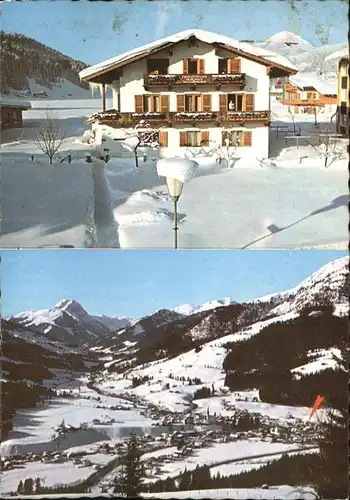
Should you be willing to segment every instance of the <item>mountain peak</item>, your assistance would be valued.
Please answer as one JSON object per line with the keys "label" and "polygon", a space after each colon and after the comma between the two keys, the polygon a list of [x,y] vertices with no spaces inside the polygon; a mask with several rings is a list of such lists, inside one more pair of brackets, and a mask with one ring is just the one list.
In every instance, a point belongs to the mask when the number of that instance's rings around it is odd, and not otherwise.
{"label": "mountain peak", "polygon": [[86,310],[82,307],[80,303],[73,299],[62,299],[55,305],[54,309],[60,309],[61,311],[65,311],[75,315],[79,315],[79,316],[88,314]]}
{"label": "mountain peak", "polygon": [[287,44],[294,45],[302,45],[312,47],[312,44],[311,44],[299,36],[292,32],[288,31],[282,31],[280,32],[275,34],[266,40],[265,43],[282,44],[289,45]]}

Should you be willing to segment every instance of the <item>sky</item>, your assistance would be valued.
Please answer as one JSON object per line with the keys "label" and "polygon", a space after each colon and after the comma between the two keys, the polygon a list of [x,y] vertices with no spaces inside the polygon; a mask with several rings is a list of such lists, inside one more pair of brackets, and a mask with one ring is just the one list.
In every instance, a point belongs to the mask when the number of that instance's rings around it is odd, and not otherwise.
{"label": "sky", "polygon": [[240,40],[264,41],[275,33],[286,30],[294,32],[314,45],[346,43],[348,26],[347,19],[348,5],[346,0],[189,0],[136,0],[92,1],[38,0],[21,2],[1,2],[0,26],[3,31],[23,34],[60,51],[67,55],[90,64],[94,64],[162,37],[190,28],[198,28],[219,33]]}
{"label": "sky", "polygon": [[90,313],[138,318],[162,308],[172,308],[189,303],[198,305],[210,300],[230,297],[238,302],[253,299],[267,294],[284,291],[294,287],[326,263],[346,255],[347,251],[299,250],[290,251],[248,250],[153,250],[102,250],[96,249],[68,250],[2,250],[1,258],[2,313],[4,317],[24,311],[50,308],[62,299],[75,299]]}

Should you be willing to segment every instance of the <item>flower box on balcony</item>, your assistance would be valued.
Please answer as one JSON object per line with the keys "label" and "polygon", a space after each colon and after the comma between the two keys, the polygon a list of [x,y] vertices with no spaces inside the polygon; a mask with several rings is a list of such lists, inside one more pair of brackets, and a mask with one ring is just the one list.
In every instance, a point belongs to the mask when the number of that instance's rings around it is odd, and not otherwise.
{"label": "flower box on balcony", "polygon": [[220,84],[227,83],[237,84],[244,85],[245,83],[245,75],[243,74],[220,74],[216,75],[212,75],[211,77],[212,79],[212,83]]}
{"label": "flower box on balcony", "polygon": [[215,119],[216,117],[216,113],[210,112],[179,112],[174,115],[175,120],[180,121],[185,121],[190,120],[188,121],[195,120],[206,120]]}
{"label": "flower box on balcony", "polygon": [[132,118],[137,119],[161,119],[165,119],[165,117],[164,113],[156,112],[146,112],[144,113],[132,113]]}
{"label": "flower box on balcony", "polygon": [[109,109],[111,110],[106,110],[106,111],[93,114],[90,119],[103,120],[115,120],[120,118],[120,114],[117,110],[113,109]]}

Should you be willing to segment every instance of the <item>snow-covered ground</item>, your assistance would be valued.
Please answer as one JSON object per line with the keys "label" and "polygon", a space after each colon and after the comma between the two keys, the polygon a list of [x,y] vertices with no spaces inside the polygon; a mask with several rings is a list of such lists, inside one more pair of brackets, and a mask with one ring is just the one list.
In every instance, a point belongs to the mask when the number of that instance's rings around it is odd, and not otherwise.
{"label": "snow-covered ground", "polygon": [[2,494],[16,491],[20,481],[30,477],[34,479],[37,477],[44,478],[46,487],[50,487],[65,484],[73,484],[77,481],[85,479],[95,471],[92,467],[80,467],[69,461],[64,463],[52,464],[47,464],[38,462],[27,463],[24,469],[20,468],[7,471],[0,475],[0,493]]}
{"label": "snow-covered ground", "polygon": [[[301,447],[294,444],[276,443],[269,443],[255,439],[246,440],[224,443],[215,443],[209,448],[203,448],[195,451],[193,455],[172,463],[167,463],[162,466],[161,472],[157,474],[157,479],[164,479],[167,477],[178,477],[185,469],[190,470],[194,470],[197,466],[221,464],[214,467],[219,470],[224,466],[223,462],[238,460],[242,467],[242,460],[247,460],[251,457],[262,455],[270,455],[270,460],[274,460],[276,452],[277,459],[283,453],[289,450],[295,450]],[[153,456],[153,453],[149,453],[143,457],[145,461]],[[159,455],[158,450],[155,456]]]}
{"label": "snow-covered ground", "polygon": [[259,488],[212,489],[202,490],[179,491],[147,494],[142,494],[146,498],[173,499],[173,498],[186,499],[220,499],[245,500],[249,499],[254,500],[279,500],[283,499],[294,500],[311,500],[315,498],[315,495],[312,488],[297,488],[286,485],[280,486],[272,486],[267,489]]}
{"label": "snow-covered ground", "polygon": [[[46,99],[31,100],[32,108],[24,113],[24,129],[3,131],[1,148],[3,196],[1,246],[9,247],[64,245],[85,246],[120,246],[126,248],[173,248],[173,207],[164,178],[158,176],[156,165],[158,154],[152,150],[140,151],[139,169],[135,169],[134,154],[123,151],[115,145],[111,160],[106,164],[93,164],[92,172],[85,160],[87,150],[97,156],[101,153],[80,140],[86,127],[84,120],[100,109],[100,99]],[[199,164],[196,177],[185,184],[179,203],[179,248],[345,248],[347,244],[347,159],[345,142],[339,142],[336,149],[342,153],[342,158],[330,157],[328,168],[324,167],[324,151],[316,139],[319,131],[314,125],[312,115],[295,116],[296,125],[301,127],[303,134],[311,135],[314,147],[302,140],[298,149],[293,139],[285,143],[284,135],[271,129],[270,149],[275,158],[237,161],[234,168],[228,168],[215,162],[212,157],[194,157]],[[72,163],[56,163],[52,168],[32,143],[37,128],[50,110],[54,113],[68,138],[62,148],[61,157],[72,153]],[[292,129],[291,119],[284,107],[274,101],[272,109],[273,125],[283,124]],[[94,209],[99,228],[93,227],[92,213]],[[330,118],[323,114],[318,121]],[[141,157],[146,151],[146,163]],[[36,160],[30,161],[33,153]]]}
{"label": "snow-covered ground", "polygon": [[[272,456],[268,456],[257,458],[252,459],[248,457],[241,460],[215,466],[210,468],[211,476],[215,476],[218,472],[222,476],[238,475],[244,472],[248,472],[250,470],[257,469],[265,466],[272,461],[275,461],[281,459],[283,455],[293,456],[302,454],[313,453],[317,452],[317,449],[309,449],[311,450],[299,451],[295,452],[286,450],[284,450],[282,454],[277,454]],[[269,453],[268,451],[265,453]]]}
{"label": "snow-covered ground", "polygon": [[[45,406],[34,409],[28,409],[18,410],[13,420],[15,430],[11,432],[8,439],[0,444],[0,452],[2,456],[31,452],[39,453],[44,451],[67,450],[73,448],[87,446],[97,442],[122,439],[128,436],[133,428],[149,429],[152,421],[141,415],[139,411],[133,409],[123,400],[116,397],[100,396],[99,402],[95,392],[85,387],[72,387],[76,398],[57,398]],[[65,424],[77,427],[83,423],[87,424],[87,428],[69,434],[59,439],[54,439],[55,429],[63,420]],[[125,410],[114,410],[109,407],[123,405],[131,409]],[[70,387],[68,383],[64,388]]]}
{"label": "snow-covered ground", "polygon": [[[315,160],[313,165],[296,165],[296,148],[291,148],[280,157],[280,162],[266,162],[262,168],[236,167],[232,169],[219,169],[216,164],[200,165],[200,173],[186,185],[179,202],[179,248],[288,248],[334,244],[338,248],[346,248],[347,234],[347,198],[346,191],[347,173],[345,168],[322,168],[319,160]],[[118,224],[119,240],[122,247],[137,248],[172,248],[173,242],[172,220],[173,216],[172,203],[164,184],[156,181],[153,187],[134,191],[131,176],[127,192],[115,199],[114,217]],[[113,158],[106,171],[112,191],[118,188],[122,161]]]}

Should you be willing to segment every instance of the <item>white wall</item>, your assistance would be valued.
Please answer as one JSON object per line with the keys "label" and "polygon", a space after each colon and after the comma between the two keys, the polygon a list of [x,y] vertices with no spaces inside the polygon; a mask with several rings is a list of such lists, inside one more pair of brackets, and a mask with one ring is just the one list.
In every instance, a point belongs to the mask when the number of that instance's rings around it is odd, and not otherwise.
{"label": "white wall", "polygon": [[[201,126],[193,127],[186,125],[178,125],[175,127],[161,128],[168,133],[168,148],[161,148],[161,156],[166,157],[172,157],[177,156],[182,157],[185,155],[186,147],[180,147],[180,131],[209,131],[209,135],[210,145],[208,149],[212,149],[216,145],[221,147],[222,141],[222,134],[223,128],[219,127],[207,127],[201,124]],[[268,157],[269,127],[259,126],[257,127],[232,127],[230,130],[252,131],[252,147],[237,147],[235,156],[255,159]],[[96,131],[96,143],[102,147],[102,136],[105,140],[103,147],[109,148],[112,155],[116,152],[120,150],[119,141],[114,141],[114,138],[121,138],[125,137],[125,129],[117,128],[117,129],[104,125],[95,124],[93,127]]]}
{"label": "white wall", "polygon": [[[161,156],[166,157],[172,157],[177,156],[182,157],[185,155],[186,147],[180,147],[180,131],[209,131],[209,136],[210,144],[208,149],[212,149],[215,145],[215,143],[220,147],[222,143],[222,134],[223,128],[219,127],[200,127],[179,126],[175,127],[161,129],[168,132],[168,147],[161,150]],[[260,126],[258,127],[233,127],[229,129],[232,130],[252,131],[252,147],[237,147],[235,156],[249,158],[268,158],[269,127]]]}
{"label": "white wall", "polygon": [[[174,88],[170,91],[164,89],[164,87],[152,87],[152,91],[145,91],[143,84],[143,75],[147,73],[147,63],[145,59],[130,64],[123,68],[123,75],[120,79],[121,107],[120,112],[135,112],[134,96],[142,94],[166,94],[170,95],[170,111],[176,111],[176,94],[189,92],[194,93],[208,93],[212,94],[212,107],[213,111],[219,111],[219,93],[231,93],[233,88],[228,86],[222,87],[222,91],[218,92],[211,87],[207,87],[203,86],[197,87],[197,92],[194,92],[189,88],[182,87]],[[169,74],[182,74],[183,70],[183,59],[188,58],[195,58],[199,57],[205,60],[205,73],[218,74],[218,57],[211,45],[201,42],[194,46],[189,47],[189,43],[185,41],[178,45],[174,46],[172,55],[167,51],[162,51],[154,55],[153,58],[169,58]],[[266,73],[266,67],[255,62],[245,59],[241,59],[241,71],[246,74],[246,85],[243,91],[234,91],[237,93],[255,93],[255,110],[269,110],[269,77]],[[231,53],[223,51],[219,53],[223,57],[232,57]]]}

